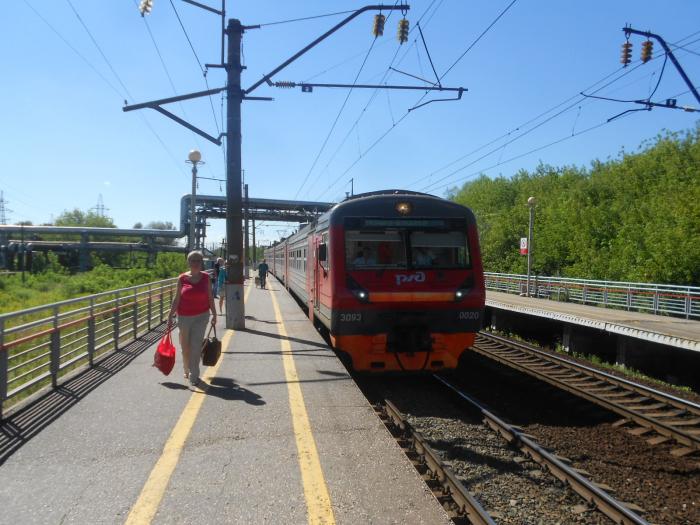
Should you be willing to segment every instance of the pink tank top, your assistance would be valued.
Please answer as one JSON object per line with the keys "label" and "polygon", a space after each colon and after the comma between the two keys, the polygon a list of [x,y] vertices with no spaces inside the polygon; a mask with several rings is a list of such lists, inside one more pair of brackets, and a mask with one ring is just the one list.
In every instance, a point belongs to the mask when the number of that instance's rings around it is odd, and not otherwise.
{"label": "pink tank top", "polygon": [[181,295],[177,310],[177,315],[190,316],[199,315],[209,310],[209,290],[208,290],[210,279],[207,273],[202,272],[199,281],[195,284],[191,283],[188,276],[184,273],[180,275],[179,279],[181,284]]}

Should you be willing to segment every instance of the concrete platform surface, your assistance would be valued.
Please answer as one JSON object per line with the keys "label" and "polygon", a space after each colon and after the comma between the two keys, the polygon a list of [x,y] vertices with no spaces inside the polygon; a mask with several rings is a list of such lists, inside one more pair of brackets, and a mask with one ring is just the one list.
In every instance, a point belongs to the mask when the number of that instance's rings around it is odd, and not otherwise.
{"label": "concrete platform surface", "polygon": [[[166,378],[151,366],[154,345],[135,355],[132,361],[52,421],[51,417],[26,443],[21,440],[0,468],[0,524],[38,524],[159,523],[178,524],[229,523],[308,523],[315,509],[323,506],[322,487],[325,483],[332,519],[339,523],[447,524],[451,522],[337,359],[281,285],[273,280],[265,291],[247,285],[246,331],[226,332],[219,317],[219,335],[227,344],[217,369],[212,366],[204,377],[209,386],[203,390],[190,390],[183,377],[180,356],[171,375]],[[29,413],[3,424],[3,432],[19,437],[33,415]],[[299,409],[307,413],[308,429],[298,423]],[[311,473],[314,447],[320,469]],[[283,323],[276,317],[273,294],[283,317]],[[326,517],[317,522],[334,523]]]}
{"label": "concrete platform surface", "polygon": [[689,350],[700,351],[700,321],[636,312],[554,301],[546,299],[524,297],[500,292],[486,291],[486,306],[537,316],[599,329],[605,331]]}

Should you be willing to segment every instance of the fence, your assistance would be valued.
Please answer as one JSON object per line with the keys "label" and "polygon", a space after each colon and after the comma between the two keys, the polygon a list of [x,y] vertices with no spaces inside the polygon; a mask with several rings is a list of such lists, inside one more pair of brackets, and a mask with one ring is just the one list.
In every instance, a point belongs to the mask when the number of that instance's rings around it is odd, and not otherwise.
{"label": "fence", "polygon": [[4,408],[11,406],[32,394],[49,386],[57,387],[64,377],[80,368],[93,365],[95,359],[124,347],[166,320],[175,294],[177,278],[97,294],[0,315],[0,417]]}
{"label": "fence", "polygon": [[[680,316],[690,319],[700,319],[700,287],[592,280],[536,276],[530,280],[530,295],[548,299],[640,311],[656,314]],[[487,290],[525,295],[527,288],[527,276],[519,275],[485,272],[485,281]]]}

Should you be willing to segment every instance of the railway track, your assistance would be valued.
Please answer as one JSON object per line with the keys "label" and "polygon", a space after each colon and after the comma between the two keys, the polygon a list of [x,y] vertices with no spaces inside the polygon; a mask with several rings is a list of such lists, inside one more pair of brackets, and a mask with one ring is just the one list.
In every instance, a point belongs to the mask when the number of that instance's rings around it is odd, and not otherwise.
{"label": "railway track", "polygon": [[441,503],[455,523],[468,523],[478,525],[497,525],[491,517],[458,479],[449,467],[444,465],[440,457],[427,443],[421,434],[411,427],[404,417],[391,401],[385,400],[383,405],[376,405],[375,409],[380,417],[395,437],[404,451],[421,474],[436,498]]}
{"label": "railway track", "polygon": [[596,508],[615,523],[627,525],[648,525],[647,521],[638,515],[634,510],[643,510],[633,504],[621,502],[612,497],[606,492],[605,487],[586,478],[585,473],[568,465],[566,459],[557,456],[549,452],[536,443],[531,437],[510,425],[489,411],[476,400],[442,377],[435,375],[435,379],[459,396],[461,400],[480,412],[484,422],[492,429],[497,432],[511,445],[518,448],[522,453],[541,466],[552,475],[564,483],[580,496],[590,505]]}
{"label": "railway track", "polygon": [[520,371],[603,407],[622,417],[614,426],[630,426],[627,431],[633,435],[646,436],[648,443],[654,445],[674,441],[680,446],[671,450],[672,455],[680,457],[700,451],[700,405],[688,401],[551,354],[530,345],[480,331],[471,350],[488,358]]}
{"label": "railway track", "polygon": [[[435,401],[429,391],[439,392],[439,397],[457,394],[462,404],[469,405],[466,411],[462,408],[448,418],[455,418],[451,424],[442,424],[438,430],[420,416],[404,416],[390,400],[375,401],[375,410],[455,523],[493,524],[503,519],[524,522],[565,522],[569,519],[583,523],[604,523],[608,519],[615,523],[627,525],[650,525],[638,513],[644,510],[633,504],[619,501],[608,493],[611,488],[588,479],[589,474],[570,465],[568,460],[547,451],[521,430],[508,424],[488,410],[483,405],[446,379],[436,375],[433,389],[425,388],[424,393],[432,405]],[[408,400],[397,390],[389,386],[389,395],[397,395],[404,405]],[[552,481],[547,481],[530,473],[539,471],[546,478],[549,472]],[[512,505],[523,505],[516,515],[509,514]],[[458,428],[471,418],[481,430],[469,424],[463,429]],[[460,413],[476,413],[476,417],[468,416],[464,421]],[[421,410],[409,400],[410,410],[416,409],[420,414]],[[433,449],[429,443],[436,443],[440,452]],[[410,423],[415,417],[419,430]],[[468,474],[464,470],[464,465],[456,466],[465,461]],[[572,495],[565,498],[567,487]],[[575,515],[586,512],[586,518]],[[456,474],[449,465],[455,464]],[[551,500],[552,491],[558,495]],[[500,493],[501,497],[494,497],[494,493]]]}

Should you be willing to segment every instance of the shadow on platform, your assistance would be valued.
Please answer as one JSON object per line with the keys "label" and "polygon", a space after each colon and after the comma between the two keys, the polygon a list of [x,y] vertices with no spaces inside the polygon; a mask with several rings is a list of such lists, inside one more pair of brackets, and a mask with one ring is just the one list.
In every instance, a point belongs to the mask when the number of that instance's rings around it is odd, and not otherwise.
{"label": "shadow on platform", "polygon": [[108,354],[95,363],[93,367],[80,372],[57,387],[30,401],[8,417],[0,422],[0,465],[32,438],[70,409],[88,394],[128,365],[137,357],[161,338],[165,331],[165,323],[122,349]]}
{"label": "shadow on platform", "polygon": [[332,350],[327,344],[314,341],[297,338],[288,336],[284,337],[278,334],[256,330],[248,329],[244,329],[246,333],[279,339],[283,339],[327,350]]}

